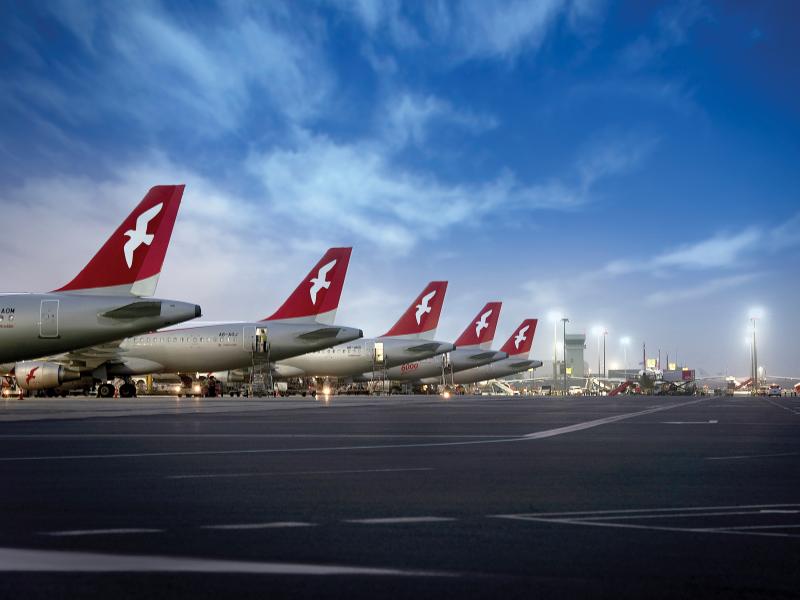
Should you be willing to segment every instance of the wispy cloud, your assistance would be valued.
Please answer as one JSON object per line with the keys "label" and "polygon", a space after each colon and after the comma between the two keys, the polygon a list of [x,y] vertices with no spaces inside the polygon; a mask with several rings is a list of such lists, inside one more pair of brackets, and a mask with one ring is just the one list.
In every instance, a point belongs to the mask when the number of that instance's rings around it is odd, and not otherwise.
{"label": "wispy cloud", "polygon": [[[309,224],[344,231],[351,236],[368,240],[373,244],[402,253],[408,252],[420,239],[429,239],[454,225],[478,226],[487,215],[496,212],[497,218],[512,219],[517,215],[537,210],[572,210],[593,200],[594,185],[601,180],[624,172],[636,166],[651,146],[650,139],[633,145],[629,138],[620,146],[608,140],[607,146],[591,145],[591,157],[579,156],[574,174],[562,179],[554,178],[538,183],[525,183],[509,170],[481,183],[446,183],[432,173],[403,168],[392,162],[393,142],[340,143],[323,136],[303,133],[291,149],[282,148],[252,156],[249,162],[250,171],[260,179],[272,204],[280,214],[301,224]],[[414,139],[414,134],[407,134],[407,139]]]}
{"label": "wispy cloud", "polygon": [[[449,2],[438,0],[422,3],[420,12],[396,1],[348,0],[333,0],[332,3],[354,17],[370,35],[382,41],[387,38],[400,50],[432,47],[443,49],[448,59],[457,62],[475,59],[511,61],[526,52],[536,52],[559,23],[565,23],[568,30],[579,31],[589,22],[597,20],[605,3],[597,0],[541,0],[534,2],[519,0],[500,0],[492,2]],[[419,12],[417,19],[411,18],[413,12]]]}
{"label": "wispy cloud", "polygon": [[390,96],[386,110],[381,112],[386,143],[402,146],[412,143],[419,145],[426,141],[431,125],[437,122],[451,124],[474,134],[479,134],[492,129],[498,125],[498,120],[491,115],[477,113],[465,108],[458,108],[449,102],[430,94],[424,96],[400,91]]}
{"label": "wispy cloud", "polygon": [[649,306],[660,306],[704,298],[729,289],[740,287],[755,280],[757,275],[751,273],[711,279],[694,285],[690,284],[683,284],[653,292],[645,297],[645,303]]}
{"label": "wispy cloud", "polygon": [[321,46],[325,38],[324,26],[312,18],[294,19],[290,10],[268,4],[240,4],[206,9],[215,12],[210,19],[187,13],[179,20],[160,4],[93,4],[55,3],[40,8],[75,36],[83,47],[82,64],[57,61],[55,70],[48,67],[53,61],[48,54],[47,39],[36,31],[29,39],[32,56],[42,55],[38,65],[33,58],[26,79],[7,82],[3,94],[6,103],[19,102],[39,108],[45,114],[80,120],[83,126],[113,115],[118,118],[133,119],[152,128],[173,128],[181,124],[196,134],[217,135],[238,129],[247,113],[262,111],[265,101],[273,111],[296,123],[319,115],[332,88],[332,75]]}
{"label": "wispy cloud", "polygon": [[655,21],[655,32],[650,35],[641,35],[623,50],[620,58],[622,65],[631,70],[636,71],[658,62],[663,54],[673,48],[685,44],[688,39],[689,30],[697,23],[710,18],[710,10],[699,0],[685,0],[663,8],[657,15]]}

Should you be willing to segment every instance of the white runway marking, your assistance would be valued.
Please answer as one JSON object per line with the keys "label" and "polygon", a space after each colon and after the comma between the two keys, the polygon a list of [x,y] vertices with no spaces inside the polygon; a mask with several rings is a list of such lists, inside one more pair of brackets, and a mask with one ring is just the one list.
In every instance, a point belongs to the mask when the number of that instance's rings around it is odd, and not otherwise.
{"label": "white runway marking", "polygon": [[100,439],[175,438],[180,439],[185,438],[194,439],[199,438],[220,439],[233,438],[273,438],[277,439],[308,438],[337,439],[360,438],[368,439],[383,438],[391,439],[416,438],[447,439],[505,438],[512,437],[519,434],[410,434],[272,434],[248,434],[244,433],[220,434],[137,434],[131,433],[128,434],[0,434],[0,440],[7,439]]}
{"label": "white runway marking", "polygon": [[349,523],[366,524],[399,524],[422,523],[447,522],[454,521],[457,519],[443,517],[427,516],[420,516],[418,517],[399,517],[377,518],[354,519],[344,520],[343,522]]}
{"label": "white runway marking", "polygon": [[144,533],[162,533],[163,529],[143,528],[112,528],[108,529],[82,530],[71,530],[48,532],[43,533],[43,535],[58,537],[83,536],[104,535],[118,535]]}
{"label": "white runway marking", "polygon": [[662,422],[662,424],[681,425],[693,425],[697,424],[698,425],[703,424],[701,425],[710,424],[718,424],[719,420],[709,420],[707,421],[670,421]]}
{"label": "white runway marking", "polygon": [[494,515],[489,517],[526,521],[572,525],[678,532],[684,532],[793,538],[800,538],[796,534],[761,531],[778,529],[797,528],[796,524],[774,524],[737,526],[699,527],[684,527],[665,525],[651,525],[617,522],[624,520],[690,518],[737,516],[747,515],[758,516],[780,514],[798,514],[800,510],[776,508],[777,507],[800,507],[800,503],[790,504],[749,505],[708,507],[665,508],[649,509],[632,509],[597,511],[583,511],[552,513],[529,513]]}
{"label": "white runway marking", "polygon": [[293,563],[222,560],[182,557],[105,554],[99,553],[55,551],[0,548],[0,572],[175,572],[230,573],[284,575],[312,575],[317,576],[348,575],[411,577],[454,577],[455,573],[432,571]]}
{"label": "white runway marking", "polygon": [[797,411],[793,409],[775,401],[769,398],[765,398],[769,403],[777,407],[787,411],[796,415],[800,415],[800,411]]}
{"label": "white runway marking", "polygon": [[19,462],[30,461],[104,459],[188,456],[214,456],[306,452],[324,452],[381,449],[422,448],[520,442],[548,438],[584,430],[645,415],[708,401],[709,397],[675,404],[663,405],[641,411],[617,415],[548,430],[540,431],[517,437],[446,442],[436,442],[401,444],[381,444],[338,446],[293,448],[278,448],[239,450],[213,450],[99,454],[36,456],[18,457],[1,457],[0,462]]}
{"label": "white runway marking", "polygon": [[283,522],[251,523],[239,524],[231,524],[211,525],[201,526],[202,529],[225,530],[245,530],[264,529],[287,528],[294,528],[313,527],[317,525],[315,523],[303,522],[287,521]]}
{"label": "white runway marking", "polygon": [[431,471],[435,469],[431,468],[385,468],[383,469],[364,469],[342,470],[320,471],[269,472],[257,473],[234,473],[212,474],[194,474],[166,476],[165,479],[196,479],[219,478],[255,477],[266,476],[316,475],[354,474],[369,473],[389,473],[400,472]]}
{"label": "white runway marking", "polygon": [[538,517],[573,517],[583,515],[589,516],[594,515],[622,514],[643,513],[653,513],[660,512],[669,513],[674,512],[730,510],[751,509],[760,508],[767,509],[787,507],[800,507],[800,503],[780,503],[775,504],[736,505],[718,506],[684,507],[649,508],[635,509],[604,510],[584,511],[552,512],[527,513],[513,514],[503,514],[491,515],[492,517],[501,518],[511,518],[523,516]]}
{"label": "white runway marking", "polygon": [[800,456],[800,452],[791,452],[787,453],[776,453],[770,454],[748,455],[723,456],[721,457],[706,457],[705,461],[706,460],[736,460],[756,458],[784,457],[789,456]]}

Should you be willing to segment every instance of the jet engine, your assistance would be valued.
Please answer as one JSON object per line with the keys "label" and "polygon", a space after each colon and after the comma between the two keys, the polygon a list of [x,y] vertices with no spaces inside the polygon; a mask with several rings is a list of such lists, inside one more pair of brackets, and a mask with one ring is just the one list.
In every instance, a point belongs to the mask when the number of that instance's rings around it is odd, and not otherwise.
{"label": "jet engine", "polygon": [[80,379],[81,376],[79,370],[64,366],[56,363],[40,361],[25,361],[16,363],[15,372],[18,386],[27,391],[54,388],[65,382]]}

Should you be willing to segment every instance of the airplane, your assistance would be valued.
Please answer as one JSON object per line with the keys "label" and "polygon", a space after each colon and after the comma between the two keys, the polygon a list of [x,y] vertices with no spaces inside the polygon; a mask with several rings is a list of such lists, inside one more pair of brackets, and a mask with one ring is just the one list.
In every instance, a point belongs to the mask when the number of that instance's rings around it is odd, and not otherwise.
{"label": "airplane", "polygon": [[[527,359],[532,346],[538,319],[525,319],[501,348],[501,352],[505,352],[509,356],[500,360],[454,373],[452,378],[453,384],[465,384],[499,378],[533,368],[537,368],[542,365],[541,361]],[[426,384],[441,384],[441,377],[430,377],[420,380]]]}
{"label": "airplane", "polygon": [[309,376],[362,378],[365,372],[374,371],[378,363],[387,368],[398,366],[418,358],[422,359],[455,349],[453,344],[432,340],[438,323],[447,287],[447,281],[434,281],[429,283],[388,332],[376,338],[363,339],[355,343],[345,344],[276,362],[273,368],[273,375],[278,378],[304,377]]}
{"label": "airplane", "polygon": [[[73,383],[73,387],[91,387],[97,378],[103,382],[114,377],[128,378],[132,376],[159,373],[176,373],[191,383],[190,373],[222,371],[257,365],[268,366],[270,361],[294,356],[360,338],[364,333],[359,329],[333,325],[351,254],[351,248],[330,248],[276,312],[260,321],[202,323],[170,328],[125,339],[117,343],[78,350],[52,359],[70,369],[80,365],[80,381]],[[97,388],[98,397],[111,397],[114,393],[114,385],[102,382]],[[135,386],[128,381],[119,388],[120,397],[131,397],[136,394]],[[21,388],[28,390],[28,382],[17,380]]]}
{"label": "airplane", "polygon": [[67,284],[49,293],[19,294],[0,294],[0,373],[13,373],[30,388],[54,385],[79,378],[79,372],[70,366],[32,359],[103,343],[193,319],[201,315],[201,308],[197,304],[154,298],[140,299],[154,294],[184,190],[185,185],[164,185],[153,187],[82,270]]}
{"label": "airplane", "polygon": [[[455,342],[455,349],[440,357],[435,356],[394,367],[386,370],[385,378],[392,381],[418,381],[423,378],[438,377],[440,381],[444,372],[457,372],[506,358],[508,353],[490,350],[502,306],[502,302],[488,302],[478,313]],[[383,372],[371,372],[363,375],[367,379],[374,379],[385,376]]]}

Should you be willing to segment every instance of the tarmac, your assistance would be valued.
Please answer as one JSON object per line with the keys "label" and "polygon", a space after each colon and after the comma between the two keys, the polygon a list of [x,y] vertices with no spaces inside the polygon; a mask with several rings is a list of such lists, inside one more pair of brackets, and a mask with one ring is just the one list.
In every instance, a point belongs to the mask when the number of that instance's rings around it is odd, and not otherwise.
{"label": "tarmac", "polygon": [[0,405],[0,597],[42,598],[281,597],[305,595],[317,598],[522,597],[686,597],[797,598],[800,591],[800,398],[716,397],[480,397],[396,396],[379,398],[334,396],[329,399],[178,399],[171,396],[110,401],[85,398],[4,400]]}

